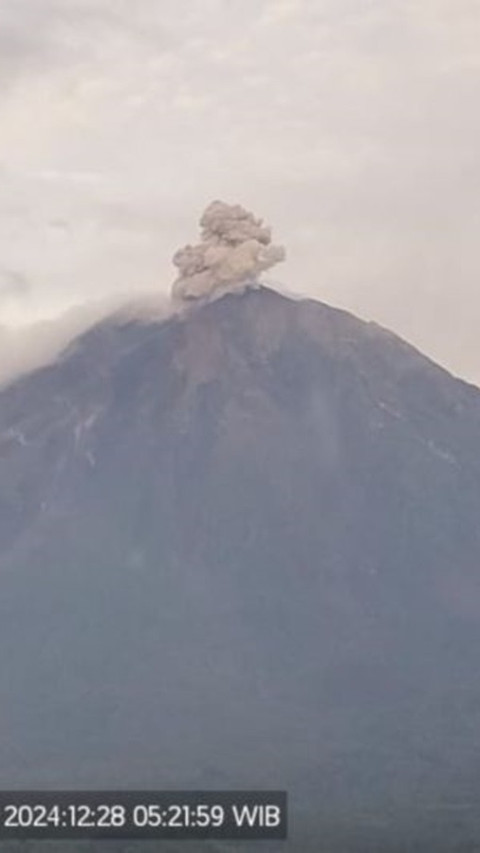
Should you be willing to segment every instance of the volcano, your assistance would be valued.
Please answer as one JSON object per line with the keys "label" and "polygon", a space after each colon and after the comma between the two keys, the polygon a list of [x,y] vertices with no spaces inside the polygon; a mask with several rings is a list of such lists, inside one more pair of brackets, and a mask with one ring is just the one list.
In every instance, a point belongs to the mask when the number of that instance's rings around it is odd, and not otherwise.
{"label": "volcano", "polygon": [[480,847],[480,678],[480,390],[452,376],[388,330],[316,301],[290,298],[263,286],[192,305],[160,322],[110,317],[74,341],[55,362],[18,380],[0,393],[0,771],[2,788],[262,788],[289,791],[291,836],[281,849],[296,851],[468,851]]}

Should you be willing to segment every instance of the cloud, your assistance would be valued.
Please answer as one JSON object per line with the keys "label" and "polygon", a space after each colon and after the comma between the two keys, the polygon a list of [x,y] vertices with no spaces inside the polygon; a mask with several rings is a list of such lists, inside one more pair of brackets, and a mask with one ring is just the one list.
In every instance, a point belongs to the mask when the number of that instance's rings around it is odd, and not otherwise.
{"label": "cloud", "polygon": [[265,7],[258,20],[256,25],[263,26],[268,26],[284,22],[300,14],[304,7],[303,0],[275,0],[275,2],[270,3]]}
{"label": "cloud", "polygon": [[20,272],[15,270],[0,268],[0,301],[23,299],[30,293],[31,286],[26,276]]}
{"label": "cloud", "polygon": [[54,319],[35,322],[27,325],[15,327],[0,325],[0,388],[23,374],[53,362],[70,342],[97,323],[109,318],[123,322],[133,319],[152,321],[160,321],[171,315],[173,308],[170,300],[158,294],[140,293],[133,299],[128,294],[92,301],[86,305],[75,306]]}
{"label": "cloud", "polygon": [[207,198],[231,198],[273,220],[290,250],[281,275],[289,287],[338,304],[390,326],[451,367],[480,377],[480,357],[472,344],[468,361],[450,333],[452,315],[459,328],[458,340],[475,340],[480,262],[476,245],[478,222],[475,188],[479,183],[480,11],[476,0],[257,0],[138,0],[3,0],[0,18],[0,182],[0,265],[27,278],[31,289],[21,300],[2,300],[0,321],[53,314],[76,302],[131,289],[169,290],[171,252],[194,227],[194,214]]}

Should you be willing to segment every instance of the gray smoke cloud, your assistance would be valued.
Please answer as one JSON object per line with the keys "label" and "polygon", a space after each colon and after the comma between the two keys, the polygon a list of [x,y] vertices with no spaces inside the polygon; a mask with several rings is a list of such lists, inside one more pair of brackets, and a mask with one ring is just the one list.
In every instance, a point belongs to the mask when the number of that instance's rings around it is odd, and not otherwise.
{"label": "gray smoke cloud", "polygon": [[205,210],[200,220],[201,242],[194,246],[188,245],[178,250],[173,257],[173,262],[180,272],[172,287],[173,299],[196,299],[218,292],[237,291],[258,283],[259,274],[285,259],[285,248],[271,244],[271,229],[240,205],[230,205],[216,199]]}

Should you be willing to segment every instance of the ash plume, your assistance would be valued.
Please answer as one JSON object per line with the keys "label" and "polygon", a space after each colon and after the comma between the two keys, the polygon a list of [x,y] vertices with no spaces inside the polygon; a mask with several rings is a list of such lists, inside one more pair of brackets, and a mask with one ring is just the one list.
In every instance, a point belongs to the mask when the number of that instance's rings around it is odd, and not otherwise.
{"label": "ash plume", "polygon": [[236,291],[257,283],[259,274],[285,259],[285,248],[271,244],[271,229],[240,205],[229,205],[216,199],[205,210],[200,220],[201,232],[201,242],[193,246],[188,245],[178,250],[173,257],[173,262],[180,272],[172,287],[173,299],[197,299],[217,292]]}

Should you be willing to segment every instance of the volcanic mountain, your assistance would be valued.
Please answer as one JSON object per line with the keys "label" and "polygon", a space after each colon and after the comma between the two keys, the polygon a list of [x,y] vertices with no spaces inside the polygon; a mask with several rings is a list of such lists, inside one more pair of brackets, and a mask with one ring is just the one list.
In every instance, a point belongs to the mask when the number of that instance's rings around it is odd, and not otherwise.
{"label": "volcanic mountain", "polygon": [[480,625],[480,391],[455,378],[388,331],[316,301],[289,298],[263,286],[196,304],[162,321],[109,318],[79,337],[54,363],[16,381],[0,394],[0,771],[2,788],[271,788],[289,790],[291,814],[289,851],[471,850],[480,844],[480,682],[478,672]]}

